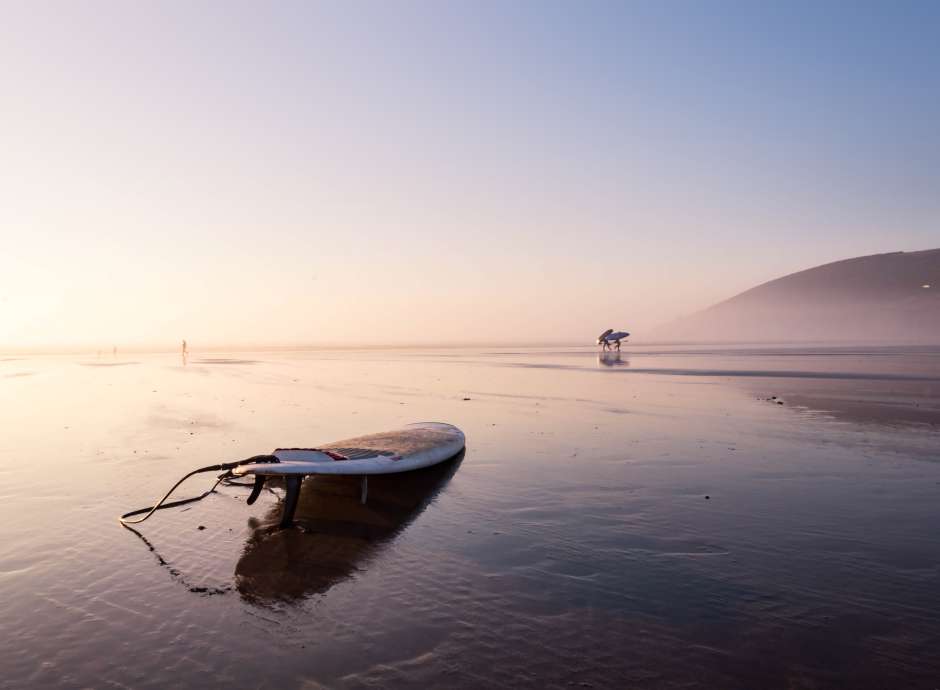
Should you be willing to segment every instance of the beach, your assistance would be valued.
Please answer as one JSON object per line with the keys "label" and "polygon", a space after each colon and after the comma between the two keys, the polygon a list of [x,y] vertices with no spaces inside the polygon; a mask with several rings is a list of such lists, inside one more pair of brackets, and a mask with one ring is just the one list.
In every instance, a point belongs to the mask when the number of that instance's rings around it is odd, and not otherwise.
{"label": "beach", "polygon": [[[627,345],[619,354],[572,346],[192,353],[185,363],[178,354],[0,356],[0,611],[0,646],[5,651],[0,688],[86,688],[231,687],[235,688],[508,687],[935,688],[940,677],[940,539],[940,347],[660,346]],[[357,480],[307,480],[294,529],[276,530],[283,491],[276,486],[248,507],[248,488],[224,486],[201,502],[160,512],[132,532],[119,526],[117,515],[150,504],[190,469],[290,447],[308,447],[419,421],[448,421],[466,432],[466,453],[443,465],[411,475],[371,480],[367,504],[360,505]],[[184,484],[181,495],[196,495],[212,485],[208,474]]]}

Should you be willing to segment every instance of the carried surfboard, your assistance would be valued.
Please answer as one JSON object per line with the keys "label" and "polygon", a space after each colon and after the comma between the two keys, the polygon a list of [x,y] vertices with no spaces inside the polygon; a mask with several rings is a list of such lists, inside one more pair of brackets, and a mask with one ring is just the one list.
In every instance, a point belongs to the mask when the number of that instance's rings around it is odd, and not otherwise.
{"label": "carried surfboard", "polygon": [[228,477],[254,476],[255,482],[246,504],[251,505],[257,500],[267,479],[273,477],[285,479],[286,493],[281,525],[288,526],[292,523],[303,478],[309,475],[349,475],[362,477],[362,503],[366,501],[369,475],[401,473],[432,466],[455,457],[465,448],[465,437],[462,431],[453,425],[437,422],[422,422],[407,425],[399,429],[339,441],[312,448],[279,448],[270,455],[257,456],[245,460],[200,468],[186,475],[154,506],[129,512],[118,519],[126,526],[144,521],[158,509],[181,505],[203,498],[214,490],[215,486],[200,496],[167,503],[167,499],[180,484],[195,473],[223,471],[215,485]]}

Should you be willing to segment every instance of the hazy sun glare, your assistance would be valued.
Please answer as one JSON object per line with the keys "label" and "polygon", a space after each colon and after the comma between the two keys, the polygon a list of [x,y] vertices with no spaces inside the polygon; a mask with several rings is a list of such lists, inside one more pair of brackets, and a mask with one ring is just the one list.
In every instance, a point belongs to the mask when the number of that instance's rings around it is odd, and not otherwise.
{"label": "hazy sun glare", "polygon": [[720,11],[720,6],[586,5],[366,4],[356,8],[298,3],[258,4],[23,3],[7,7],[0,31],[0,315],[0,348],[173,345],[181,339],[214,344],[367,344],[535,341],[590,342],[603,327],[643,330],[790,271],[853,255],[935,246],[937,149],[926,148],[940,114],[938,90],[925,88],[939,68],[929,29],[935,11],[893,12],[890,18],[805,6]]}

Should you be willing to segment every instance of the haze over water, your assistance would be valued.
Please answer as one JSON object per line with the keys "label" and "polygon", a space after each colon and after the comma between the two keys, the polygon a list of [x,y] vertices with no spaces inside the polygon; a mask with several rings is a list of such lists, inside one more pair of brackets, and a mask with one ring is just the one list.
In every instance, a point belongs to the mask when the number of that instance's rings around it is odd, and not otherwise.
{"label": "haze over water", "polygon": [[[940,637],[940,544],[935,537],[940,518],[940,351],[936,348],[789,348],[626,348],[619,356],[582,348],[219,353],[194,353],[187,364],[170,355],[26,357],[0,360],[0,484],[0,640],[3,688],[152,687],[511,687],[934,688],[940,671],[935,645]],[[449,421],[467,432],[466,455],[431,472],[374,482],[365,508],[358,504],[358,483],[307,481],[299,510],[299,529],[271,530],[279,515],[279,488],[246,507],[247,489],[228,487],[194,505],[160,512],[135,534],[117,525],[117,514],[148,504],[191,468],[290,446],[307,446],[424,420]],[[193,479],[182,495],[203,491],[208,480]]]}
{"label": "haze over water", "polygon": [[[836,2],[473,2],[320,3],[164,2],[143,5],[107,0],[71,3],[37,1],[5,4],[0,29],[0,230],[0,348],[147,346],[181,340],[216,345],[404,345],[512,342],[586,342],[608,326],[640,334],[774,278],[831,261],[875,253],[936,248],[940,151],[937,145],[940,4],[927,2],[845,4]],[[870,337],[895,338],[873,316]],[[786,339],[816,339],[798,331]]]}

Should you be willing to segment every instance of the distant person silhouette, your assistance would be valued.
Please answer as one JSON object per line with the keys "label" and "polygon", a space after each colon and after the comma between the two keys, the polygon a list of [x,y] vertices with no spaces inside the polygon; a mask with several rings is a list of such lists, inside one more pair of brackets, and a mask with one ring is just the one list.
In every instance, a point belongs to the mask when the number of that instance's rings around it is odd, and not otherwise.
{"label": "distant person silhouette", "polygon": [[116,357],[117,355],[117,348],[114,344],[112,353],[113,357]]}
{"label": "distant person silhouette", "polygon": [[619,353],[621,347],[621,341],[629,336],[630,334],[624,331],[620,331],[614,332],[613,329],[609,329],[599,336],[598,343],[602,345],[602,351],[610,351],[612,344]]}
{"label": "distant person silhouette", "polygon": [[182,362],[184,366],[187,364],[187,358],[188,352],[187,343],[185,339],[182,340],[181,350]]}

